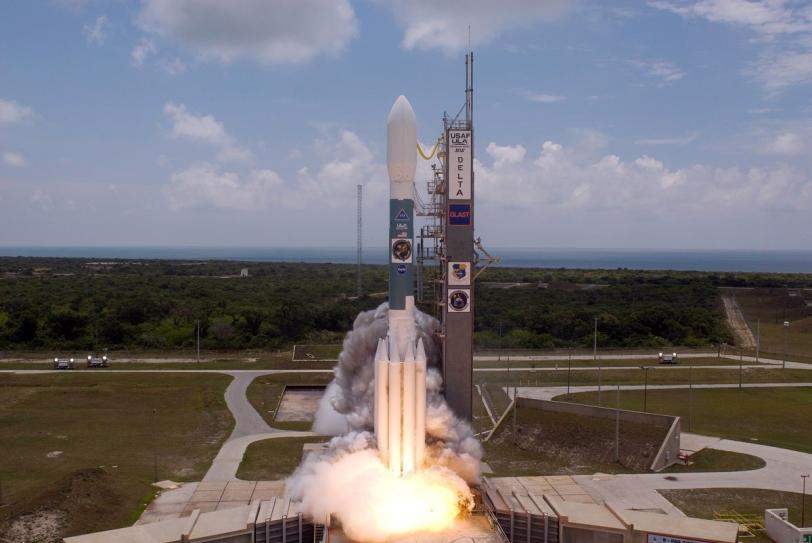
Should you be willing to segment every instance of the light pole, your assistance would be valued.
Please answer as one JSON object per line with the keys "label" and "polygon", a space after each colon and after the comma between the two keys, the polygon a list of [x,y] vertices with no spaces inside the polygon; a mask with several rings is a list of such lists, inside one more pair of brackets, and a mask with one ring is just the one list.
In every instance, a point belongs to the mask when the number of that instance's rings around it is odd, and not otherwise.
{"label": "light pole", "polygon": [[572,347],[570,347],[569,350],[568,361],[567,384],[567,395],[568,401],[570,398],[570,389],[571,377],[571,373],[572,365],[571,367],[572,359]]}
{"label": "light pole", "polygon": [[785,332],[784,335],[784,352],[782,364],[782,369],[785,369],[787,356],[788,346],[788,333],[790,322],[788,321],[784,321],[783,324]]}
{"label": "light pole", "polygon": [[620,419],[620,386],[619,383],[616,387],[616,409],[615,442],[615,461],[619,463],[619,441]]}
{"label": "light pole", "polygon": [[757,320],[756,341],[756,363],[759,363],[760,349],[760,319]]}
{"label": "light pole", "polygon": [[692,395],[693,397],[692,390],[693,392],[692,383],[692,366],[689,366],[689,415],[688,420],[689,432],[692,432],[693,412],[693,400]]}
{"label": "light pole", "polygon": [[649,367],[644,365],[644,412],[647,412],[647,375]]}
{"label": "light pole", "polygon": [[742,349],[740,349],[739,373],[739,390],[743,389],[742,388],[743,370],[743,366]]}
{"label": "light pole", "polygon": [[156,419],[157,409],[153,408],[152,413],[152,430],[153,452],[153,482],[158,482],[158,463],[157,446],[158,438],[156,426]]}
{"label": "light pole", "polygon": [[801,475],[802,481],[802,489],[801,512],[801,517],[800,528],[804,528],[805,524],[805,486],[806,480],[809,476],[809,474],[804,474],[806,475]]}
{"label": "light pole", "polygon": [[200,321],[198,318],[197,323],[197,363],[201,362],[200,361]]}
{"label": "light pole", "polygon": [[593,361],[597,361],[597,328],[598,320],[595,316],[594,323],[593,348]]}

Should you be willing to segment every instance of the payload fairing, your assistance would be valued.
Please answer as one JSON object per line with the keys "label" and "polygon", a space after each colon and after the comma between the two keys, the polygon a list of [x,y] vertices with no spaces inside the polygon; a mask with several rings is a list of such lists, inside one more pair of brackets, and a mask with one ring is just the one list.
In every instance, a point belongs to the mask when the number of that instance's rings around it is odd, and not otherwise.
{"label": "payload fairing", "polygon": [[412,107],[402,94],[393,105],[387,121],[387,165],[390,181],[390,243],[388,335],[379,341],[375,358],[375,406],[374,429],[381,457],[390,470],[401,475],[406,475],[420,468],[424,457],[426,414],[426,352],[421,340],[417,339],[415,320],[414,287],[414,179],[416,167],[416,120]]}

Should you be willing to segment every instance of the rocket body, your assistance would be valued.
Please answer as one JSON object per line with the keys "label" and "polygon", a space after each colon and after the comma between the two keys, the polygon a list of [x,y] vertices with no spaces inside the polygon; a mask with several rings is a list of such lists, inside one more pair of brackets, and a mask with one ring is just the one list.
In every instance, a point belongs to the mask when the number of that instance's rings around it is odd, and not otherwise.
{"label": "rocket body", "polygon": [[392,107],[387,122],[387,167],[390,180],[389,225],[389,325],[387,337],[380,340],[375,357],[375,433],[381,458],[392,471],[400,475],[407,475],[421,466],[425,449],[426,383],[426,355],[422,341],[417,340],[415,320],[414,289],[414,179],[416,167],[416,119],[410,104],[404,96],[400,96]]}

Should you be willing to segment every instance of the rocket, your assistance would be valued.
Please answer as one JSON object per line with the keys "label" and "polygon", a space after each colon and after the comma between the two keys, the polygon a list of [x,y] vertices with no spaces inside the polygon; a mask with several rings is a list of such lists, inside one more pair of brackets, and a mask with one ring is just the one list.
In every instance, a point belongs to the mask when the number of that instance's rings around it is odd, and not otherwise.
{"label": "rocket", "polygon": [[407,475],[421,467],[425,451],[426,405],[426,353],[422,341],[417,338],[415,319],[414,288],[414,181],[416,166],[416,121],[414,111],[406,98],[400,95],[391,108],[387,122],[387,167],[390,181],[389,224],[389,307],[387,336],[379,340],[375,356],[374,411],[374,429],[381,458],[391,471],[400,475]]}

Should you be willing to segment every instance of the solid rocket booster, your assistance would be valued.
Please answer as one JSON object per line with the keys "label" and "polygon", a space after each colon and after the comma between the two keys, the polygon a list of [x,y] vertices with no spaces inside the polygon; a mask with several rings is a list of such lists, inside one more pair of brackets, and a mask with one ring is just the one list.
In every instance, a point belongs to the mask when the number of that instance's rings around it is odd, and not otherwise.
{"label": "solid rocket booster", "polygon": [[389,328],[387,337],[379,341],[375,359],[375,412],[374,423],[376,437],[381,458],[393,472],[405,475],[421,467],[425,450],[426,404],[426,354],[422,340],[418,341],[415,327],[413,229],[414,219],[414,181],[416,166],[416,118],[408,101],[402,94],[393,105],[387,121],[387,165],[390,181],[390,211]]}

